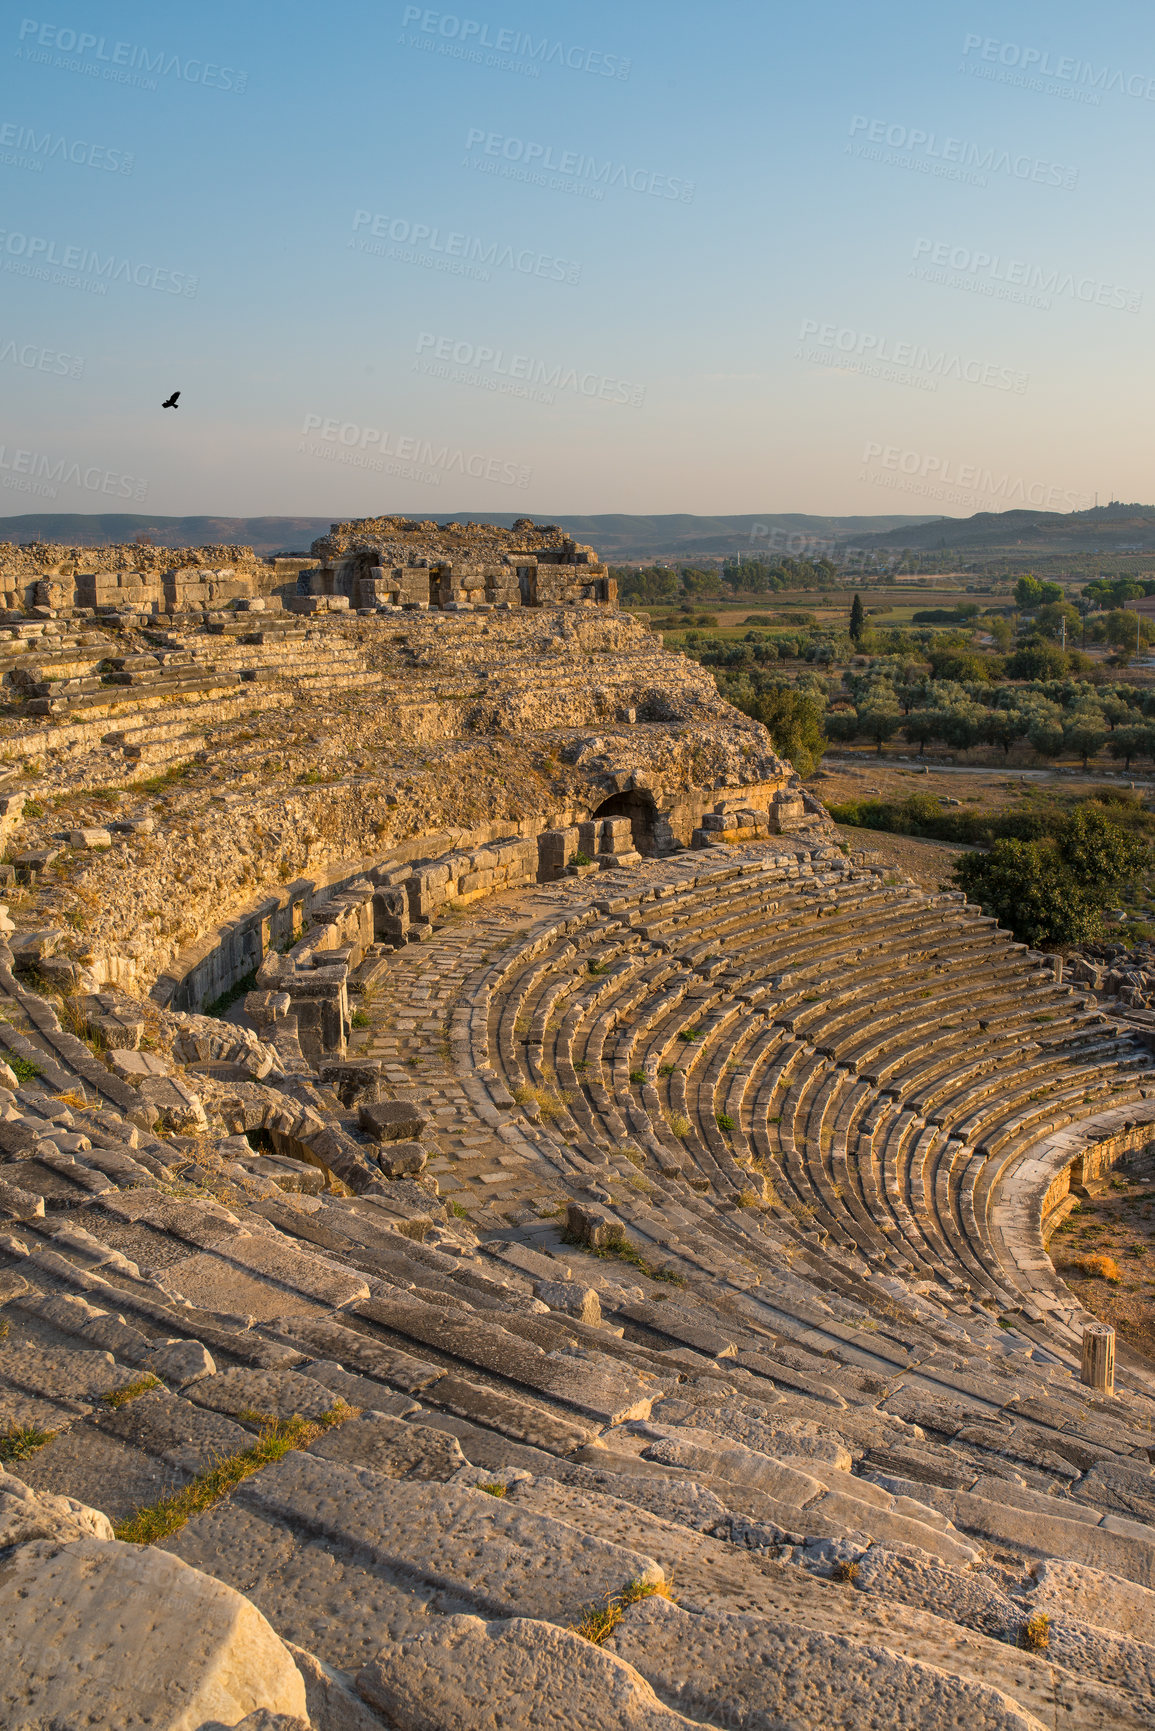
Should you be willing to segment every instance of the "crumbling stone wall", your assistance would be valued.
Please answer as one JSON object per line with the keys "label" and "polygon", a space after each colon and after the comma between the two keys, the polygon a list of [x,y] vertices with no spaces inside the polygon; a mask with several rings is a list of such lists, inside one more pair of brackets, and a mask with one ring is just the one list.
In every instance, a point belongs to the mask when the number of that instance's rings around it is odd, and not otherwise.
{"label": "crumbling stone wall", "polygon": [[479,523],[441,525],[396,516],[335,524],[329,534],[312,543],[317,568],[301,574],[302,592],[312,595],[346,596],[355,608],[383,603],[406,606],[541,605],[582,602],[612,605],[616,600],[616,586],[593,549],[578,543],[557,525],[538,526],[523,518],[509,530]]}

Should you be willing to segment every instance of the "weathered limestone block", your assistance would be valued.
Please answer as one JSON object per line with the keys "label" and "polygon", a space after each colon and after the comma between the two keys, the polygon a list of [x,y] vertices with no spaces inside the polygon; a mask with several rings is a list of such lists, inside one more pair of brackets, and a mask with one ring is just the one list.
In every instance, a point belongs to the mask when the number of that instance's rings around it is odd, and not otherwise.
{"label": "weathered limestone block", "polygon": [[392,1100],[363,1103],[359,1108],[358,1119],[360,1126],[380,1143],[417,1139],[427,1127],[429,1120],[412,1102]]}
{"label": "weathered limestone block", "polygon": [[536,1296],[552,1310],[576,1317],[587,1324],[598,1326],[601,1321],[601,1306],[596,1290],[579,1282],[557,1279],[536,1281],[534,1288]]}
{"label": "weathered limestone block", "polygon": [[35,1491],[22,1480],[0,1469],[0,1551],[9,1546],[22,1546],[37,1541],[50,1541],[64,1546],[83,1538],[110,1540],[114,1533],[106,1515],[70,1497]]}
{"label": "weathered limestone block", "polygon": [[[185,1131],[199,1132],[207,1129],[207,1118],[201,1098],[176,1077],[149,1076],[142,1081],[139,1089],[142,1099],[158,1121],[167,1129],[178,1132]],[[133,1054],[140,1057],[148,1054]]]}
{"label": "weathered limestone block", "polygon": [[180,1388],[215,1374],[216,1366],[206,1347],[199,1341],[173,1338],[160,1342],[148,1351],[144,1361],[149,1369],[166,1381]]}
{"label": "weathered limestone block", "polygon": [[334,1090],[344,1106],[351,1107],[379,1100],[381,1087],[381,1061],[370,1059],[346,1059],[324,1062],[319,1066],[318,1075],[322,1083]]}
{"label": "weathered limestone block", "polygon": [[0,1721],[9,1726],[88,1726],[130,1731],[196,1731],[216,1718],[231,1727],[256,1710],[306,1718],[305,1684],[291,1656],[261,1613],[239,1593],[160,1550],[85,1537],[51,1555],[43,1545],[26,1545],[9,1557],[0,1580]]}
{"label": "weathered limestone block", "polygon": [[89,1032],[100,1037],[108,1050],[137,1050],[144,1035],[145,1025],[143,1014],[131,1000],[116,993],[100,993],[85,998],[83,1006]]}
{"label": "weathered limestone block", "polygon": [[566,1231],[581,1243],[596,1249],[604,1246],[611,1236],[612,1224],[607,1218],[596,1210],[585,1207],[577,1203],[571,1202],[567,1204]]}
{"label": "weathered limestone block", "polygon": [[689,1731],[692,1722],[661,1704],[644,1678],[631,1666],[570,1631],[524,1617],[490,1623],[470,1615],[440,1618],[433,1629],[385,1648],[356,1677],[361,1694],[401,1731],[554,1731]]}
{"label": "weathered limestone block", "polygon": [[577,825],[563,828],[545,830],[538,837],[539,866],[538,874],[543,881],[553,881],[563,876],[579,847],[579,831]]}
{"label": "weathered limestone block", "polygon": [[377,1158],[382,1172],[390,1179],[414,1178],[425,1170],[428,1158],[427,1151],[419,1141],[390,1141],[380,1146]]}
{"label": "weathered limestone block", "polygon": [[998,1689],[970,1682],[921,1662],[905,1659],[888,1648],[757,1616],[705,1614],[696,1616],[656,1596],[630,1607],[605,1646],[649,1678],[664,1699],[679,1702],[695,1722],[803,1726],[809,1731],[891,1731],[898,1725],[909,1731],[942,1731],[943,1727],[966,1726],[968,1731],[1039,1731],[1039,1722]]}
{"label": "weathered limestone block", "polygon": [[44,1218],[45,1206],[43,1197],[6,1182],[0,1177],[0,1215],[12,1219],[29,1221]]}

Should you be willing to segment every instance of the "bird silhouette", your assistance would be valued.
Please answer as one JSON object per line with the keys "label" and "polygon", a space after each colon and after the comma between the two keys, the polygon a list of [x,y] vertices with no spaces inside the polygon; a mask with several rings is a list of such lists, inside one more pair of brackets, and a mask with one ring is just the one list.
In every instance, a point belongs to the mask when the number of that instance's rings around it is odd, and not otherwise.
{"label": "bird silhouette", "polygon": [[176,408],[179,406],[177,400],[181,392],[178,390],[173,392],[169,398],[162,403],[162,408]]}

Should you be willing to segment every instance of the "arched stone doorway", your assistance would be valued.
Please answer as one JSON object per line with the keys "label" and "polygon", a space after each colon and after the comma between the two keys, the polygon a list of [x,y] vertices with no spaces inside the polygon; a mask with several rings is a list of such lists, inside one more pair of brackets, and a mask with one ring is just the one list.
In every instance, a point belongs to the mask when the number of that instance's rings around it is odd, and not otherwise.
{"label": "arched stone doorway", "polygon": [[656,809],[651,793],[641,790],[632,790],[613,794],[599,805],[591,815],[595,819],[625,816],[630,819],[634,848],[645,857],[654,857],[657,852],[654,822]]}

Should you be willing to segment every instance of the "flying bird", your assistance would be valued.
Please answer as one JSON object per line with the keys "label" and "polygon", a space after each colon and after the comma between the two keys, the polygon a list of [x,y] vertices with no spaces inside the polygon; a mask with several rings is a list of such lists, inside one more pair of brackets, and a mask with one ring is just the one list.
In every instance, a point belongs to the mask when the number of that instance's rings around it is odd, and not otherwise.
{"label": "flying bird", "polygon": [[171,396],[167,400],[162,403],[162,408],[177,408],[178,404],[177,400],[181,392],[178,390],[173,392]]}

